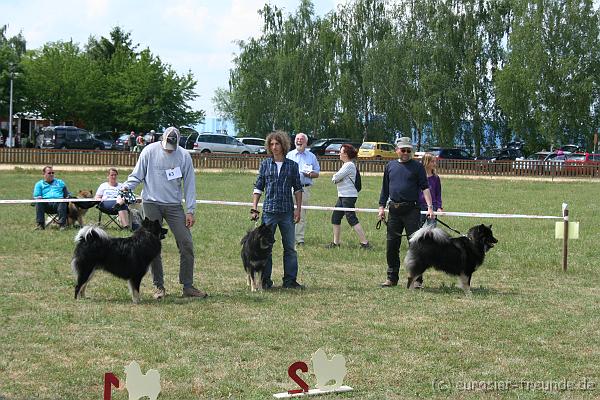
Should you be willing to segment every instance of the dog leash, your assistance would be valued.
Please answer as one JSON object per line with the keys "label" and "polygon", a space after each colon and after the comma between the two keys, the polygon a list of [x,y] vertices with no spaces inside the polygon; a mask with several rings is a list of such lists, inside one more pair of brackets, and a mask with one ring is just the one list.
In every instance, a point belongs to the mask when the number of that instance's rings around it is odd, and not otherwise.
{"label": "dog leash", "polygon": [[[388,225],[387,221],[384,216],[384,218],[378,220],[378,221],[376,224],[376,230],[380,230],[382,225],[382,221],[386,226]],[[403,236],[409,238],[409,235],[407,234],[402,234],[399,236]]]}
{"label": "dog leash", "polygon": [[437,217],[437,222],[438,222],[444,226],[457,234],[462,236],[462,233],[455,229],[454,229],[442,221],[438,218]]}
{"label": "dog leash", "polygon": [[[450,230],[462,236],[461,232],[451,227],[438,218],[435,220]],[[385,218],[379,219],[376,225],[376,230],[380,230],[383,222],[387,227],[387,220]],[[408,235],[404,234],[400,236],[404,236],[408,237]]]}

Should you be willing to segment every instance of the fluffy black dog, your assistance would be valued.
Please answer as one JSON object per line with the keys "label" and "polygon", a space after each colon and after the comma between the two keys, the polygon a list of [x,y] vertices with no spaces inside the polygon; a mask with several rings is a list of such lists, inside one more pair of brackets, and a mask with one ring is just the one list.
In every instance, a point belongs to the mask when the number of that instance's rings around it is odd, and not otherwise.
{"label": "fluffy black dog", "polygon": [[88,283],[96,269],[102,269],[120,278],[127,280],[130,289],[133,302],[137,304],[140,299],[139,291],[141,280],[148,271],[150,263],[161,251],[161,240],[169,230],[163,229],[158,221],[152,221],[146,218],[139,229],[135,231],[131,237],[125,238],[111,238],[105,231],[98,227],[89,225],[81,228],[75,237],[76,245],[72,262],[72,268],[77,280],[75,290],[75,298],[83,298],[85,294],[85,289]]}
{"label": "fluffy black dog", "polygon": [[410,245],[404,261],[408,274],[407,288],[414,288],[413,284],[416,278],[424,273],[428,268],[433,267],[448,274],[458,276],[460,285],[466,294],[470,294],[470,283],[472,275],[483,262],[487,251],[492,248],[498,241],[493,235],[491,227],[482,224],[473,227],[468,231],[466,236],[452,238],[443,230],[430,225],[426,225],[413,234],[410,240]]}
{"label": "fluffy black dog", "polygon": [[268,257],[272,250],[273,245],[275,241],[272,226],[263,224],[250,231],[242,238],[241,243],[242,247],[241,252],[241,256],[244,268],[247,274],[247,284],[251,287],[251,291],[259,291],[262,287],[262,272],[266,264]]}

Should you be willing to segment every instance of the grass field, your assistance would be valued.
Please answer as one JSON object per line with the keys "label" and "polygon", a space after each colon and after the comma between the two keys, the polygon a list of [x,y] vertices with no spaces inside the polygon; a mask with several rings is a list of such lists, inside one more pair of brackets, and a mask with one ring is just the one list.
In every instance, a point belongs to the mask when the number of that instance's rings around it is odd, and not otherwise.
{"label": "grass field", "polygon": [[[162,391],[159,399],[268,399],[274,393],[297,388],[287,375],[288,366],[298,360],[310,364],[311,354],[321,347],[330,355],[344,354],[348,371],[344,383],[356,389],[352,392],[322,398],[383,399],[450,398],[463,399],[600,399],[600,329],[598,256],[600,239],[599,184],[587,182],[564,183],[442,178],[445,210],[450,211],[560,215],[561,202],[569,203],[572,221],[580,221],[580,239],[570,241],[569,270],[564,274],[561,264],[562,241],[554,239],[554,221],[511,219],[444,218],[446,222],[462,232],[479,223],[492,223],[499,244],[489,252],[485,264],[473,277],[473,296],[466,299],[453,278],[432,270],[425,274],[425,290],[408,292],[405,288],[380,289],[377,285],[385,279],[385,232],[375,230],[375,214],[358,215],[375,251],[360,251],[356,237],[344,221],[341,249],[327,250],[322,247],[331,240],[330,212],[310,211],[306,246],[299,250],[299,281],[308,287],[304,291],[249,292],[239,257],[239,240],[250,226],[248,207],[200,206],[193,231],[196,255],[196,285],[211,293],[207,300],[188,300],[180,297],[177,250],[172,235],[162,243],[168,296],[161,304],[152,300],[149,275],[142,283],[142,303],[133,306],[125,282],[99,272],[87,290],[88,299],[75,302],[70,264],[75,230],[34,231],[34,209],[28,205],[1,205],[0,248],[0,399],[98,399],[102,397],[104,372],[111,372],[124,381],[123,368],[133,359],[140,363],[142,370],[157,369],[161,376]],[[198,199],[249,201],[255,174],[237,172],[201,173],[197,175]],[[0,171],[0,199],[30,199],[34,182],[41,178],[40,171]],[[67,182],[71,191],[96,187],[104,180],[105,172],[66,172],[57,167],[57,176]],[[336,194],[329,176],[321,176],[313,189],[312,205],[334,205]],[[366,176],[357,206],[376,208],[381,177]],[[275,244],[273,280],[281,285],[281,242]],[[127,399],[127,391],[113,391],[112,399]],[[301,375],[312,388],[317,380],[309,373]],[[86,221],[94,222],[98,213],[91,209]],[[125,235],[111,229],[112,235]]]}

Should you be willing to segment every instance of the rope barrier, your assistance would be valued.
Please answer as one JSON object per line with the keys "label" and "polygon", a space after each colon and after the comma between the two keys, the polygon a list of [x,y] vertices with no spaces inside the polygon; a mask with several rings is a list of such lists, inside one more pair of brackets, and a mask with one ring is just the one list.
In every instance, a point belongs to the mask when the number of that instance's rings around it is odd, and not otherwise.
{"label": "rope barrier", "polygon": [[[444,216],[466,217],[489,218],[509,218],[532,219],[542,219],[563,220],[564,216],[547,216],[537,215],[515,214],[478,213],[474,212],[454,212],[444,211],[442,212],[434,212],[435,215]],[[0,200],[0,204],[21,204],[44,203],[79,202],[96,202],[99,200],[91,199],[82,199],[75,198],[71,199],[42,199],[12,200]],[[310,210],[333,211],[350,211],[370,213],[378,213],[379,209],[365,208],[340,208],[324,206],[304,206],[303,208]],[[215,200],[197,200],[196,204],[239,206],[252,207],[253,203],[247,202],[219,201]],[[421,214],[426,214],[426,211],[421,211]],[[263,203],[259,203],[259,207],[262,207]],[[137,202],[142,202],[138,198]]]}

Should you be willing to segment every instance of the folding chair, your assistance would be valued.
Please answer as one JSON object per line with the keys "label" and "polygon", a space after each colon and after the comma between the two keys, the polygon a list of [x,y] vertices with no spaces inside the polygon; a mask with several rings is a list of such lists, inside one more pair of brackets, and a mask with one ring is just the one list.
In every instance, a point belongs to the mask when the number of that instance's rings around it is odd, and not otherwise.
{"label": "folding chair", "polygon": [[46,212],[45,214],[46,216],[45,221],[45,225],[44,223],[45,228],[53,224],[59,225],[59,217],[58,213],[50,213]]}
{"label": "folding chair", "polygon": [[[119,210],[115,209],[109,209],[102,206],[102,203],[100,203],[96,206],[99,210],[98,221],[98,225],[104,228],[109,228],[107,227],[114,223],[119,230],[129,229],[130,226],[123,226],[120,223],[118,217]],[[124,192],[119,190],[119,196],[125,200],[125,204],[128,206],[137,202],[135,195],[130,191]],[[132,224],[132,217],[131,212],[128,207],[127,211],[128,213],[128,220],[130,221],[130,225]],[[108,221],[102,223],[102,214],[106,214]]]}
{"label": "folding chair", "polygon": [[[105,229],[114,223],[119,230],[129,229],[129,226],[122,226],[119,221],[118,216],[119,210],[114,209],[110,209],[104,208],[100,203],[95,207],[99,210],[98,219],[98,225]],[[102,218],[103,214],[108,218],[102,223]],[[129,217],[130,222],[131,220],[131,215],[129,210],[127,210]]]}

